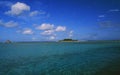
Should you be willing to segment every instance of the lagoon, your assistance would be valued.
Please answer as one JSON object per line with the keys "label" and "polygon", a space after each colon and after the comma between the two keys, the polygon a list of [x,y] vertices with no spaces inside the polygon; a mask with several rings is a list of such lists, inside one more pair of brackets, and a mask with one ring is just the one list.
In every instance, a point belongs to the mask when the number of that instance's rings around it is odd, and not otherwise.
{"label": "lagoon", "polygon": [[73,42],[41,42],[34,43],[30,42],[32,43],[16,43],[6,44],[0,43],[0,75],[119,75],[120,73],[120,42],[89,42],[85,43],[75,42],[71,43]]}

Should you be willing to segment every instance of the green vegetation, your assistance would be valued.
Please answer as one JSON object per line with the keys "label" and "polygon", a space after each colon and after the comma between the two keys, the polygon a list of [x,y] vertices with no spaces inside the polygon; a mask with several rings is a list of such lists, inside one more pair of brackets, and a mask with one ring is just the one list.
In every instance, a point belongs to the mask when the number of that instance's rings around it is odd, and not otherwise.
{"label": "green vegetation", "polygon": [[58,41],[60,42],[78,42],[78,40],[68,39],[64,39],[62,40]]}

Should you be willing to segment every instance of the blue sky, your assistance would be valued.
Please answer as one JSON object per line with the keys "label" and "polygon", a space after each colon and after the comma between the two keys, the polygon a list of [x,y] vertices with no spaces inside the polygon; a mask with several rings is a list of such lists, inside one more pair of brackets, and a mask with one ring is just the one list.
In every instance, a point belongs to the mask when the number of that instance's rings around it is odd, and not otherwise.
{"label": "blue sky", "polygon": [[120,0],[0,0],[0,41],[10,40],[15,41],[49,41],[60,40],[66,38],[71,38],[81,40],[116,40],[120,39]]}

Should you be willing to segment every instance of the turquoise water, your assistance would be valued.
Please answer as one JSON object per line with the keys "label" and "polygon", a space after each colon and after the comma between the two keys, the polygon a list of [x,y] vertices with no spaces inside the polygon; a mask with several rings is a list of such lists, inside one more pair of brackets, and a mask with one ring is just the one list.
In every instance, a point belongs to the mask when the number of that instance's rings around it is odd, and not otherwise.
{"label": "turquoise water", "polygon": [[1,42],[0,47],[0,75],[120,75],[120,43],[116,42],[107,42],[101,43],[97,42],[95,43],[21,43],[3,44]]}

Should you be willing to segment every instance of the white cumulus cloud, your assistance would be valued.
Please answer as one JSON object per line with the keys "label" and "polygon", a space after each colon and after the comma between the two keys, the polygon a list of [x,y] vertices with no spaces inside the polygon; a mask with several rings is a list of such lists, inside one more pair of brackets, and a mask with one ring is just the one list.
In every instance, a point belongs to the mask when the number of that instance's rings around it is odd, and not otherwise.
{"label": "white cumulus cloud", "polygon": [[32,16],[35,16],[39,14],[39,11],[33,11],[29,14],[32,18]]}
{"label": "white cumulus cloud", "polygon": [[47,13],[43,11],[39,11],[35,10],[35,11],[30,12],[29,16],[32,17],[34,16],[46,14]]}
{"label": "white cumulus cloud", "polygon": [[66,27],[64,26],[58,26],[56,29],[56,31],[59,31],[57,32],[62,31],[66,31]]}
{"label": "white cumulus cloud", "polygon": [[13,21],[10,21],[6,23],[3,25],[6,27],[14,27],[18,26],[18,23]]}
{"label": "white cumulus cloud", "polygon": [[10,10],[4,13],[7,13],[5,14],[15,15],[19,15],[26,11],[30,11],[30,6],[27,5],[27,4],[19,2],[17,2],[17,3],[12,5],[11,8],[11,10]]}
{"label": "white cumulus cloud", "polygon": [[53,35],[54,34],[54,30],[46,30],[40,34],[44,35]]}
{"label": "white cumulus cloud", "polygon": [[18,23],[13,21],[3,22],[1,19],[0,22],[0,26],[2,26],[10,28],[18,26]]}
{"label": "white cumulus cloud", "polygon": [[[35,23],[34,26],[37,28],[35,29],[41,30],[41,34],[40,32],[41,36],[47,37],[46,38],[49,40],[55,40],[57,36],[60,36],[56,34],[62,34],[64,30],[65,31],[66,31],[66,27],[64,26],[54,26],[54,24],[46,23],[42,23],[42,24],[38,26],[37,27]],[[69,34],[69,36],[72,36],[73,35],[73,31],[70,31]]]}
{"label": "white cumulus cloud", "polygon": [[23,34],[33,34],[33,33],[32,29],[26,28],[28,29],[24,29],[22,33]]}
{"label": "white cumulus cloud", "polygon": [[53,24],[44,23],[42,24],[41,25],[36,27],[36,29],[41,30],[51,30],[55,27],[54,26]]}

